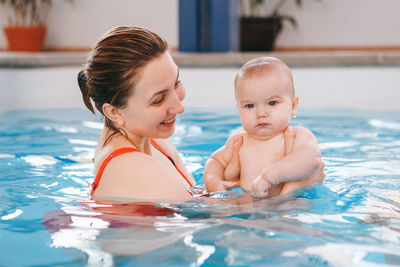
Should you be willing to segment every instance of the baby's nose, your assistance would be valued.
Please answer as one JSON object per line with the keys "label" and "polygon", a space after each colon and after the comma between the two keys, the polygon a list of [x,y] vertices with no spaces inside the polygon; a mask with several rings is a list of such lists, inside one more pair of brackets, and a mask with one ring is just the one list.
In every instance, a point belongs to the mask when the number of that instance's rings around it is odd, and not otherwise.
{"label": "baby's nose", "polygon": [[257,108],[257,116],[260,117],[267,117],[268,115],[268,111],[266,107],[261,107]]}

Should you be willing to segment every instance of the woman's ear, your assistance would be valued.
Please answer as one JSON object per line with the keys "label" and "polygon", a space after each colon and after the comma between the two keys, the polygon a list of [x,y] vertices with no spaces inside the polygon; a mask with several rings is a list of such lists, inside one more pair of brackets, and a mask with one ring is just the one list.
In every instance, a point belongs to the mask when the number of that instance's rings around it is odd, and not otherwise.
{"label": "woman's ear", "polygon": [[292,107],[292,115],[293,117],[297,116],[297,107],[299,102],[299,98],[298,96],[294,96],[293,98]]}
{"label": "woman's ear", "polygon": [[104,103],[102,107],[103,114],[109,119],[116,125],[123,128],[125,121],[118,108],[115,107],[108,103]]}

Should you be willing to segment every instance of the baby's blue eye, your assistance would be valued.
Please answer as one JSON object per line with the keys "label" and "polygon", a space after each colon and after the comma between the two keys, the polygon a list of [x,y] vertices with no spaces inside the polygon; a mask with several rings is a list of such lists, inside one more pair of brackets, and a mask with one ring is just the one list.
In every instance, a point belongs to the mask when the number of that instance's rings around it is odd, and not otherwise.
{"label": "baby's blue eye", "polygon": [[277,101],[269,101],[269,103],[268,104],[272,106],[276,105],[277,103]]}
{"label": "baby's blue eye", "polygon": [[246,103],[245,108],[249,108],[249,109],[254,107],[254,104],[247,104]]}

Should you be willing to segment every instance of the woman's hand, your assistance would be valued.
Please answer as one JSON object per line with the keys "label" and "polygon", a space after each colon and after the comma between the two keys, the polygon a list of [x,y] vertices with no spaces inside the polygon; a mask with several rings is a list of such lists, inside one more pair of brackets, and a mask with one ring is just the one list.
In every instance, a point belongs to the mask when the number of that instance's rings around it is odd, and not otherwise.
{"label": "woman's hand", "polygon": [[226,191],[236,187],[240,186],[240,182],[239,180],[235,181],[230,181],[216,180],[212,182],[210,182],[207,187],[211,189],[207,191],[214,192]]}
{"label": "woman's hand", "polygon": [[204,172],[204,182],[208,191],[211,192],[219,191],[223,191],[240,186],[240,165],[239,152],[242,145],[243,141],[241,134],[233,134],[228,140],[227,144],[216,151],[210,157],[205,165]]}
{"label": "woman's hand", "polygon": [[293,149],[294,137],[295,139],[293,127],[289,125],[285,131],[284,134],[285,152],[285,156],[291,153]]}
{"label": "woman's hand", "polygon": [[233,142],[233,146],[232,155],[229,162],[226,167],[224,171],[224,180],[226,181],[237,182],[237,186],[241,185],[240,184],[239,179],[240,181],[240,163],[239,152],[241,147],[243,143],[243,137],[242,135],[238,135]]}

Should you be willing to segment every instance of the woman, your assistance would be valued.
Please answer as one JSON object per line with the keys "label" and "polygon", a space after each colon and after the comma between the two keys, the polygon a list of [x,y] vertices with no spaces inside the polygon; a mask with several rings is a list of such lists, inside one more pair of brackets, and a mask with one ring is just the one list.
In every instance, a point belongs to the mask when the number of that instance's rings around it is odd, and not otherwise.
{"label": "woman", "polygon": [[188,188],[195,185],[195,181],[184,165],[175,147],[168,138],[174,133],[176,116],[185,110],[181,103],[185,95],[185,89],[179,79],[179,70],[169,53],[166,41],[154,33],[142,28],[131,26],[125,26],[112,29],[96,44],[88,59],[88,64],[78,73],[78,81],[85,105],[94,113],[92,102],[105,118],[105,126],[101,133],[94,157],[95,171],[96,175],[91,194],[96,197],[107,198],[117,197],[122,198],[173,200],[186,200],[192,198]]}

